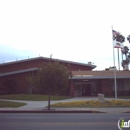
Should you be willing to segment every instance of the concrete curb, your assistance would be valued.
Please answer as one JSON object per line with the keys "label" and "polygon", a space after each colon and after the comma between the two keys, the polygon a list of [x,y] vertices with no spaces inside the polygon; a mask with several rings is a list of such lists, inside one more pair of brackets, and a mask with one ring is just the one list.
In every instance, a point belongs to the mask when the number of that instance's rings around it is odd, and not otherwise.
{"label": "concrete curb", "polygon": [[107,113],[105,112],[98,111],[84,110],[43,110],[39,111],[35,110],[1,110],[0,113]]}
{"label": "concrete curb", "polygon": [[125,113],[130,113],[130,111],[125,111],[127,112],[122,112]]}

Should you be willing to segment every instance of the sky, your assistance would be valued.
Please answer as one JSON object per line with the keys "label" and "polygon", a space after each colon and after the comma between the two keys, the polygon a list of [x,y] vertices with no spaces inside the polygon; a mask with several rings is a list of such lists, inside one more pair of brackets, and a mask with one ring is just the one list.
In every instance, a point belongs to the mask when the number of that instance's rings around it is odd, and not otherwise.
{"label": "sky", "polygon": [[[104,70],[104,69],[114,65],[113,62],[113,52],[112,29],[112,25],[114,30],[119,31],[123,36],[127,37],[130,33],[130,21],[129,14],[130,0],[67,0],[0,0],[0,63],[4,63],[8,62],[41,56],[49,58],[52,53],[52,58],[72,61],[84,63],[92,62],[93,64],[97,66],[94,70]],[[115,53],[115,62],[118,69],[117,50],[118,49],[114,49]],[[124,45],[130,47],[130,45],[126,39]],[[120,56],[120,62],[121,60],[121,54]]]}

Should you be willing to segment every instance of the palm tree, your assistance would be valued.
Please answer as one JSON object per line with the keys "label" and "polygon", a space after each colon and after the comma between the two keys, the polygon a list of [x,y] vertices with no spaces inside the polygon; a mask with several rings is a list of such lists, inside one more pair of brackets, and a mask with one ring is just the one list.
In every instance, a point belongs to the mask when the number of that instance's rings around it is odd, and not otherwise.
{"label": "palm tree", "polygon": [[125,54],[126,59],[122,61],[122,67],[125,68],[125,65],[129,65],[130,61],[130,55],[129,48],[127,46],[124,46],[123,50],[122,48],[122,54]]}
{"label": "palm tree", "polygon": [[126,55],[125,56],[127,59],[127,55],[129,52],[129,48],[126,46],[124,46],[123,50],[122,48],[122,53]]}
{"label": "palm tree", "polygon": [[130,35],[128,35],[127,39],[130,44]]}
{"label": "palm tree", "polygon": [[[120,47],[122,50],[123,44],[121,43],[125,42],[125,37],[119,33],[119,34],[116,35],[115,40],[120,43]],[[120,67],[119,63],[120,65],[119,56],[119,48],[117,49],[118,51],[118,63],[119,69],[120,71]],[[123,52],[122,54],[122,62],[123,60]],[[124,66],[124,65],[123,64],[123,66]]]}
{"label": "palm tree", "polygon": [[130,51],[127,57],[129,58],[130,61]]}
{"label": "palm tree", "polygon": [[124,68],[126,67],[124,66],[129,64],[129,60],[127,59],[125,60],[123,60],[122,63],[122,67]]}

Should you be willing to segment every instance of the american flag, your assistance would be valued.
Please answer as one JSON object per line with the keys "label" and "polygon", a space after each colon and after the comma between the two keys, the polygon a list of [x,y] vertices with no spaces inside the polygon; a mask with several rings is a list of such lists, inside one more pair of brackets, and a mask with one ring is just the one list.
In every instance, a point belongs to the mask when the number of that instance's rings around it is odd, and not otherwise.
{"label": "american flag", "polygon": [[120,33],[114,30],[112,30],[113,36],[114,37],[115,37],[120,34]]}

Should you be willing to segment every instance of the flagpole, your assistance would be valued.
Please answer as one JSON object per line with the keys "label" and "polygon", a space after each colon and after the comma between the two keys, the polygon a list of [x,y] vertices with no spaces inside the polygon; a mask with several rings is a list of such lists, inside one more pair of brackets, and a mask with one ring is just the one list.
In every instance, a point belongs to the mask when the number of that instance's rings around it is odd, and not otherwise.
{"label": "flagpole", "polygon": [[[116,74],[115,61],[115,55],[114,48],[113,35],[112,36],[112,41],[113,53],[113,57],[114,69],[114,78],[115,90],[115,99],[117,99],[117,91],[116,78]],[[113,25],[112,27],[112,32],[113,30]]]}
{"label": "flagpole", "polygon": [[117,48],[118,58],[118,68],[120,72],[120,61],[119,52],[119,48]]}

